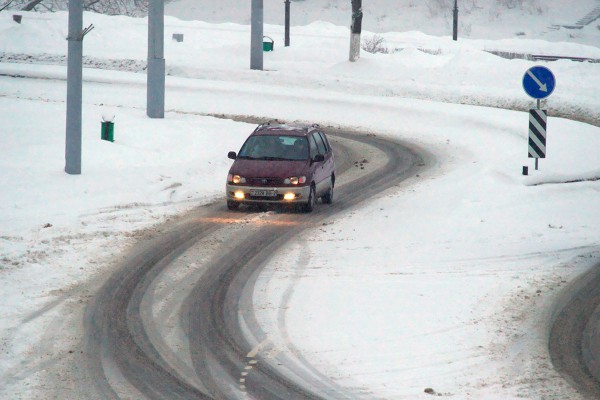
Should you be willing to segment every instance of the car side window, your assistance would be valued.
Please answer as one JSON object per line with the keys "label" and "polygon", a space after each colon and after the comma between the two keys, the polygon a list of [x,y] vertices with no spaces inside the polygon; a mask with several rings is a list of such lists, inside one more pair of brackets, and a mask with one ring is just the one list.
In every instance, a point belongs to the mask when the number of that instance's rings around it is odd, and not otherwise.
{"label": "car side window", "polygon": [[311,135],[309,138],[310,153],[311,157],[313,157],[318,154],[319,154],[317,144],[315,141],[314,137]]}
{"label": "car side window", "polygon": [[325,155],[327,152],[325,145],[319,134],[313,134],[312,137],[314,137],[315,140],[318,148],[318,154],[320,154]]}
{"label": "car side window", "polygon": [[323,132],[318,132],[318,134],[321,138],[322,139],[325,146],[327,152],[330,152],[331,150],[331,148],[325,135]]}

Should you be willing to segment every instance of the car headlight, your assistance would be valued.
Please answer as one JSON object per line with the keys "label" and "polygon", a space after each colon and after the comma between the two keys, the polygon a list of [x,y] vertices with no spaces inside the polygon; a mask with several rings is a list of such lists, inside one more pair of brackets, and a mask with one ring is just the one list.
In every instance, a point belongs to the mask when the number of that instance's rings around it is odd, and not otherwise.
{"label": "car headlight", "polygon": [[286,193],[283,198],[285,199],[283,200],[289,201],[294,200],[296,198],[296,194],[294,193]]}
{"label": "car headlight", "polygon": [[295,185],[302,184],[306,182],[306,178],[305,176],[301,176],[299,177],[293,177],[287,178],[284,180],[284,184],[291,184]]}
{"label": "car headlight", "polygon": [[246,179],[245,178],[238,175],[234,175],[230,174],[228,176],[228,182],[235,184],[244,183],[246,183]]}

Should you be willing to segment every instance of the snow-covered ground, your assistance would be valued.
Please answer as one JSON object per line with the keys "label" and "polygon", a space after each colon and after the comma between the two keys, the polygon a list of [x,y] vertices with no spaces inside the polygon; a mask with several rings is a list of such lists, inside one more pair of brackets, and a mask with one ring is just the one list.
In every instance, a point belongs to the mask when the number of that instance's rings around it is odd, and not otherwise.
{"label": "snow-covered ground", "polygon": [[[559,288],[600,259],[600,128],[552,116],[556,112],[599,123],[600,64],[561,61],[547,64],[557,77],[558,87],[548,102],[548,156],[530,176],[521,176],[522,165],[534,166],[527,158],[527,113],[474,105],[527,108],[535,103],[521,90],[521,77],[532,62],[497,58],[482,49],[560,52],[600,58],[600,49],[576,41],[562,42],[516,38],[459,41],[413,32],[385,34],[389,45],[405,50],[392,54],[363,54],[359,63],[347,63],[348,29],[321,21],[294,28],[291,48],[282,48],[282,26],[267,26],[264,31],[276,39],[275,53],[265,53],[265,72],[249,71],[249,26],[166,19],[165,34],[185,33],[184,43],[166,40],[167,78],[166,119],[153,121],[145,117],[145,74],[133,73],[146,56],[146,20],[86,14],[84,23],[97,27],[85,38],[84,51],[94,65],[111,68],[84,70],[83,175],[71,176],[64,174],[65,69],[60,58],[66,54],[67,13],[25,14],[22,25],[15,24],[8,13],[0,13],[0,114],[4,132],[0,149],[0,281],[4,300],[0,306],[0,398],[31,398],[41,390],[39,343],[68,289],[109,272],[112,261],[150,226],[197,205],[220,199],[229,162],[224,155],[238,148],[254,126],[210,117],[206,114],[246,115],[316,122],[383,134],[413,143],[434,155],[436,162],[406,184],[298,238],[286,252],[276,255],[260,280],[255,299],[260,318],[279,349],[300,353],[320,371],[367,398],[427,398],[425,387],[458,398],[576,398],[566,383],[553,372],[546,349],[547,321]],[[115,115],[115,144],[99,140],[101,115]],[[416,48],[441,50],[435,56]],[[27,62],[7,62],[26,54]]]}
{"label": "snow-covered ground", "polygon": [[[501,39],[518,37],[528,39],[540,38],[549,41],[574,41],[597,46],[598,20],[583,29],[567,29],[562,25],[571,26],[592,11],[600,4],[597,0],[580,0],[566,2],[562,0],[458,0],[459,22],[458,30],[460,38],[485,39]],[[363,2],[363,29],[378,33],[416,31],[439,36],[451,36],[452,30],[454,0],[370,0]],[[239,0],[172,0],[165,5],[166,14],[186,20],[200,20],[213,23],[232,22],[243,24],[250,24],[250,2],[240,4]],[[351,0],[291,0],[291,25],[302,26],[317,21],[326,21],[339,26],[350,26]],[[284,7],[283,0],[263,0],[266,24],[284,25]]]}

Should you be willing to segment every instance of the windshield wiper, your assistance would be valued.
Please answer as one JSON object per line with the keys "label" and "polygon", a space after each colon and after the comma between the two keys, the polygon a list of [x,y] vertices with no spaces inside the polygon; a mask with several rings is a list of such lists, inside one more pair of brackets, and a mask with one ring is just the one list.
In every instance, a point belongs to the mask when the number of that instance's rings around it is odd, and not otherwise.
{"label": "windshield wiper", "polygon": [[259,158],[260,160],[275,161],[287,161],[288,159],[280,157],[276,157],[264,156]]}

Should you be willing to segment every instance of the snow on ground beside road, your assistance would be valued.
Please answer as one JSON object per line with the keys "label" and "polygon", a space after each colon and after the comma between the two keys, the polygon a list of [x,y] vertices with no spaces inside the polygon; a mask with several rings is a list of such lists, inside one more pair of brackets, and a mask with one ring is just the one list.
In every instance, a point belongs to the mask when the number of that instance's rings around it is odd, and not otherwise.
{"label": "snow on ground beside road", "polygon": [[[170,114],[163,120],[152,120],[146,117],[143,110],[132,110],[123,114],[118,108],[88,105],[83,112],[83,175],[71,176],[64,173],[64,124],[65,104],[4,98],[0,98],[0,106],[4,121],[14,121],[5,129],[2,161],[3,187],[11,189],[2,192],[3,215],[9,218],[5,227],[19,234],[30,229],[32,221],[41,226],[48,222],[58,225],[77,225],[80,216],[137,207],[209,201],[222,195],[223,178],[212,173],[215,168],[225,172],[230,164],[223,156],[229,149],[237,147],[251,127],[245,124],[217,120],[213,118],[174,114]],[[102,114],[115,115],[115,142],[100,141]]]}
{"label": "snow on ground beside road", "polygon": [[[165,25],[165,55],[168,74],[172,76],[221,81],[256,83],[279,90],[283,87],[313,89],[326,88],[340,92],[369,94],[385,97],[409,97],[459,103],[526,109],[533,104],[520,87],[524,71],[534,64],[523,60],[504,60],[482,50],[508,51],[515,49],[521,52],[600,58],[600,48],[571,41],[551,42],[535,39],[510,38],[496,41],[463,39],[455,43],[448,37],[435,37],[416,32],[391,33],[384,35],[390,49],[404,49],[391,55],[362,53],[361,63],[347,64],[348,28],[324,22],[314,22],[307,26],[294,28],[291,48],[283,48],[283,27],[266,25],[265,34],[275,38],[275,52],[265,53],[265,69],[269,71],[260,75],[248,69],[249,27],[230,23],[216,25],[198,21],[186,22],[168,16]],[[84,55],[92,57],[88,65],[103,68],[142,71],[146,56],[146,20],[85,13],[84,25],[93,23],[96,28],[85,37]],[[0,61],[39,62],[59,63],[66,52],[65,30],[67,25],[67,13],[51,14],[25,13],[23,24],[16,27],[9,15],[0,14]],[[549,64],[557,77],[557,86],[549,104],[564,116],[584,115],[589,122],[600,118],[600,102],[595,89],[600,86],[599,64],[560,61]],[[184,33],[184,42],[180,43],[170,40],[173,33]],[[40,38],[26,47],[27,51],[23,51],[23,37]],[[423,53],[419,48],[440,53],[436,55]],[[22,53],[32,56],[27,60],[22,60]]]}
{"label": "snow on ground beside road", "polygon": [[[549,29],[551,25],[572,25],[591,11],[598,5],[597,0],[582,0],[567,2],[560,0],[529,0],[509,1],[487,0],[458,1],[459,13],[459,21],[458,32],[459,38],[487,39],[522,38],[542,38],[551,42],[566,41],[575,41],[595,46],[597,42],[597,23],[590,24],[589,29],[580,30],[563,28],[556,30]],[[452,36],[453,1],[425,0],[370,0],[363,3],[363,29],[379,33],[392,32],[419,31],[438,36]],[[165,5],[166,14],[186,20],[199,20],[212,23],[229,22],[244,24],[250,24],[250,3],[241,7],[238,0],[221,0],[217,2],[210,0],[173,0]],[[338,0],[291,1],[291,26],[304,26],[316,21],[326,21],[339,26],[350,26],[351,2]],[[282,0],[264,0],[264,17],[267,24],[284,25],[284,6]]]}
{"label": "snow on ground beside road", "polygon": [[[574,396],[551,370],[544,343],[550,306],[561,286],[598,259],[600,216],[600,128],[553,117],[554,109],[599,122],[599,65],[564,61],[547,64],[557,76],[558,86],[550,101],[548,156],[530,177],[520,175],[522,165],[534,165],[526,158],[527,113],[439,103],[424,99],[498,105],[532,106],[519,84],[523,73],[533,62],[504,60],[480,51],[483,45],[467,40],[458,43],[422,34],[389,34],[396,42],[418,36],[421,42],[393,55],[366,55],[356,64],[347,63],[347,29],[320,22],[299,28],[292,47],[264,55],[267,72],[248,71],[248,27],[234,24],[216,25],[167,19],[167,37],[176,30],[186,33],[184,44],[167,41],[167,115],[163,121],[145,118],[145,75],[97,69],[84,70],[83,175],[75,177],[64,174],[65,67],[0,62],[0,119],[5,127],[0,155],[0,280],[5,300],[1,307],[0,379],[4,392],[31,398],[38,383],[41,357],[36,351],[54,308],[38,317],[38,310],[64,298],[72,287],[110,271],[110,263],[147,228],[173,214],[221,198],[228,161],[227,150],[237,150],[254,126],[203,116],[222,113],[308,121],[345,126],[403,139],[434,153],[436,161],[418,178],[292,242],[289,253],[278,254],[261,279],[263,291],[257,292],[257,308],[273,304],[279,311],[260,314],[281,349],[300,349],[308,360],[339,383],[371,398],[416,398],[427,387],[462,398]],[[41,65],[51,55],[65,55],[66,14],[25,14],[23,25],[16,26],[5,13],[0,14],[0,53],[30,54]],[[145,20],[85,14],[85,23],[97,25],[84,43],[84,54],[108,61],[145,58]],[[115,114],[115,144],[99,140],[101,115]],[[551,47],[547,42],[513,40],[496,44],[508,47],[527,44],[532,51]],[[438,56],[417,51],[422,44],[443,49]],[[590,53],[599,50],[571,43],[564,47]],[[280,35],[282,27],[268,27]]]}

